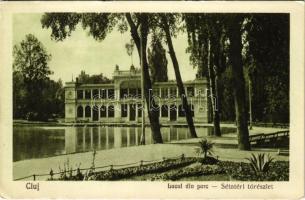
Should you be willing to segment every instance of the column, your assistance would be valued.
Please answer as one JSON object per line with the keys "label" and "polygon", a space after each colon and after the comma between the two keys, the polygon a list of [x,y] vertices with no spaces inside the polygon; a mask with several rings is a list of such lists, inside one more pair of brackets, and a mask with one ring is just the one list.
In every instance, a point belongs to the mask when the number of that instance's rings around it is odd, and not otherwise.
{"label": "column", "polygon": [[83,109],[83,119],[85,119],[85,107],[86,106],[82,105]]}
{"label": "column", "polygon": [[138,122],[138,103],[136,101],[135,106],[135,112],[136,110],[135,116],[136,120],[134,121]]}
{"label": "column", "polygon": [[179,104],[177,103],[175,103],[176,107],[176,118],[177,120],[175,121],[178,121],[179,113]]}
{"label": "column", "polygon": [[169,97],[170,93],[170,88],[167,88],[167,97]]}
{"label": "column", "polygon": [[159,89],[159,96],[161,100],[161,92],[162,94],[161,90],[161,86]]}
{"label": "column", "polygon": [[82,90],[83,94],[83,98],[81,99],[85,99],[85,90]]}
{"label": "column", "polygon": [[91,102],[90,108],[91,112],[90,113],[90,120],[88,121],[93,121],[93,112],[94,106]]}
{"label": "column", "polygon": [[163,117],[162,116],[162,104],[163,103],[159,102],[159,118]]}
{"label": "column", "polygon": [[167,105],[168,111],[168,121],[170,121],[170,109],[171,111],[170,105]]}
{"label": "column", "polygon": [[109,108],[109,104],[107,104],[109,103],[105,104],[106,110],[106,119],[108,119],[108,114]]}
{"label": "column", "polygon": [[127,121],[129,121],[130,114],[129,110],[130,111],[129,109],[131,108],[129,108],[131,104],[126,103],[127,105]]}

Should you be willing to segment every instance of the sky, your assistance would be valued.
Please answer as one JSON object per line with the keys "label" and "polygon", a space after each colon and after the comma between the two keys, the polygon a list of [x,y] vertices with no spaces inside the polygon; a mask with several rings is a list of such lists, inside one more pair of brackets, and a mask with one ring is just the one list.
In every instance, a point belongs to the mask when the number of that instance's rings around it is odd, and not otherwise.
{"label": "sky", "polygon": [[[115,29],[111,33],[106,36],[105,40],[98,42],[78,25],[75,31],[71,35],[63,41],[55,42],[57,41],[51,39],[51,29],[43,29],[40,20],[42,14],[38,13],[32,14],[25,13],[27,14],[15,14],[13,18],[13,45],[19,44],[23,40],[27,34],[34,34],[52,56],[49,66],[50,70],[54,72],[50,77],[51,79],[56,80],[60,79],[64,82],[71,81],[73,76],[74,78],[83,70],[90,75],[103,73],[104,76],[111,78],[115,68],[115,65],[119,65],[120,70],[130,70],[131,59],[127,54],[125,47],[125,44],[129,42],[131,38],[129,30],[122,34]],[[176,37],[178,38],[173,38],[173,43],[178,61],[180,66],[180,70],[183,81],[191,80],[195,79],[196,70],[191,65],[189,61],[189,55],[184,51],[187,47],[187,34],[181,34]],[[173,67],[168,53],[167,52],[168,68],[168,75],[169,79],[175,79]],[[135,47],[133,55],[133,62],[135,66],[139,68],[139,59]],[[166,44],[164,47],[167,49]]]}

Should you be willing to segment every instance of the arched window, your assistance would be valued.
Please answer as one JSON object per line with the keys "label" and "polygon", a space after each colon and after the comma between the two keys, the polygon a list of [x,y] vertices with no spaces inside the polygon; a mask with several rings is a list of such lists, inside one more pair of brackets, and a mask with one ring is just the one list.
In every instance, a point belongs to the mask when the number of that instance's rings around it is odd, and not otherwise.
{"label": "arched window", "polygon": [[90,106],[86,106],[85,109],[85,117],[91,117],[91,107]]}
{"label": "arched window", "polygon": [[78,106],[77,111],[77,117],[79,118],[83,117],[83,107],[82,106]]}
{"label": "arched window", "polygon": [[107,111],[106,106],[102,105],[100,108],[100,117],[103,118],[107,117],[107,113],[106,115]]}
{"label": "arched window", "polygon": [[108,108],[108,117],[115,117],[114,106],[113,105],[109,105]]}
{"label": "arched window", "polygon": [[161,108],[161,117],[168,117],[168,106],[166,105],[162,105]]}

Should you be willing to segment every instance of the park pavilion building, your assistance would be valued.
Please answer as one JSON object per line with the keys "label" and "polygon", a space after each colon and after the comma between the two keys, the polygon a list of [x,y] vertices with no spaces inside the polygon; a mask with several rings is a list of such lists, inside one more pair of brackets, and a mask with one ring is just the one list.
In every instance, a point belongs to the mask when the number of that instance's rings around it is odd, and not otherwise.
{"label": "park pavilion building", "polygon": [[[65,88],[65,122],[76,122],[107,123],[120,123],[125,124],[136,123],[140,123],[142,118],[141,81],[141,71],[132,67],[126,71],[121,70],[116,66],[113,76],[113,82],[108,84],[81,84],[78,80],[66,83]],[[171,122],[182,123],[186,123],[185,115],[178,92],[177,86],[175,81],[170,81],[166,82],[157,82],[153,83],[152,96],[159,107],[153,108],[159,110],[159,119],[161,124],[165,124]],[[184,85],[192,115],[195,123],[201,123],[208,122],[207,89],[207,80],[204,78],[184,82]],[[145,109],[146,118],[145,119],[148,123],[147,109]]]}

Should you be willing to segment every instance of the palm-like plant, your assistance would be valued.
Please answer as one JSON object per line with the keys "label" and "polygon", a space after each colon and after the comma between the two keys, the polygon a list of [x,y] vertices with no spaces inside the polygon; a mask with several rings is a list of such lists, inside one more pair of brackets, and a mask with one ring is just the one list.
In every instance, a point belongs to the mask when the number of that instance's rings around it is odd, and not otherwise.
{"label": "palm-like plant", "polygon": [[200,152],[198,153],[203,154],[203,158],[206,159],[209,153],[210,156],[211,155],[213,154],[213,149],[212,151],[214,143],[211,142],[206,139],[201,139],[203,140],[199,141],[200,148]]}
{"label": "palm-like plant", "polygon": [[250,158],[246,158],[250,163],[251,168],[253,169],[255,173],[267,172],[270,168],[270,164],[273,162],[274,158],[272,158],[268,153],[267,157],[264,153],[262,154],[258,154],[256,157],[256,155],[252,153]]}

